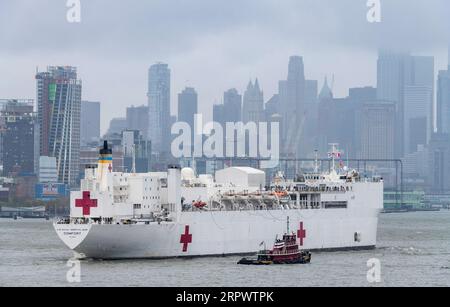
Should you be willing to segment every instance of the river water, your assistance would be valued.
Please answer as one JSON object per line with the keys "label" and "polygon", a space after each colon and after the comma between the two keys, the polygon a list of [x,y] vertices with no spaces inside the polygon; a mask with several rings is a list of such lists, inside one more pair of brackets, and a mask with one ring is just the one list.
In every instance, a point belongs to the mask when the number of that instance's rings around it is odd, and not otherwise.
{"label": "river water", "polygon": [[[74,255],[59,240],[53,230],[51,222],[36,220],[0,220],[0,286],[151,286],[205,287],[210,286],[225,287],[292,286],[296,287],[323,286],[450,286],[450,211],[442,212],[387,214],[380,215],[378,249],[370,251],[322,253],[314,253],[312,263],[308,265],[256,266],[237,266],[238,257],[158,260],[120,261],[97,261],[87,260],[81,262],[81,283],[69,283],[65,277],[69,269],[66,262]],[[367,277],[368,268],[367,261],[373,258],[379,259],[381,266],[381,281],[377,283],[369,283]]]}

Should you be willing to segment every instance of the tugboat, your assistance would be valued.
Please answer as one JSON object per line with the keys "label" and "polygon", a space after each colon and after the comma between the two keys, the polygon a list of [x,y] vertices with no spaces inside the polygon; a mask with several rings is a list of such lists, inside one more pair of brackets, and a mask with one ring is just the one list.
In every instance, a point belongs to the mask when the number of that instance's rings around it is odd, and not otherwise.
{"label": "tugboat", "polygon": [[272,250],[263,250],[258,253],[256,258],[244,258],[239,261],[238,264],[243,265],[260,265],[283,264],[306,264],[311,262],[311,253],[308,251],[303,251],[299,250],[299,246],[297,243],[297,237],[295,233],[290,234],[289,227],[289,217],[288,219],[288,230],[282,239],[276,239],[274,246]]}

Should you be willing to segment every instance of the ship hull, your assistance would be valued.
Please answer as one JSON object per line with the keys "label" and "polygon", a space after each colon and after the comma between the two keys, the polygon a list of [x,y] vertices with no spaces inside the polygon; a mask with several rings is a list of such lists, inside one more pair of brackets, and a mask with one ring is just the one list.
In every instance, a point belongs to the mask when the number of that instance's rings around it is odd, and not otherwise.
{"label": "ship hull", "polygon": [[317,250],[321,251],[355,249],[368,249],[376,246],[379,209],[359,208],[361,209],[327,209],[305,210],[197,212],[182,212],[176,222],[151,223],[147,225],[93,225],[55,224],[55,229],[62,241],[70,248],[83,257],[97,259],[154,259],[178,257],[192,257],[253,254],[259,250],[264,243],[270,246],[277,236],[284,234],[287,230],[286,222],[289,218],[290,231],[298,233],[300,248],[307,250]]}

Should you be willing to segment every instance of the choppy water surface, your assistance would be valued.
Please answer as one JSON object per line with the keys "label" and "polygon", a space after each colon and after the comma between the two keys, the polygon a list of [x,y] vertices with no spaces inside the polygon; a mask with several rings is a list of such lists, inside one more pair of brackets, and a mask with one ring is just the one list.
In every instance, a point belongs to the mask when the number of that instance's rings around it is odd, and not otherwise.
{"label": "choppy water surface", "polygon": [[70,284],[66,281],[67,261],[72,255],[57,237],[52,228],[51,222],[28,220],[0,220],[0,286],[183,286],[277,286],[373,286],[367,282],[367,261],[372,258],[378,258],[381,262],[382,281],[378,286],[450,286],[450,212],[392,214],[380,215],[378,249],[370,251],[323,253],[314,253],[311,265],[299,265],[251,267],[235,265],[240,257],[206,258],[183,260],[179,259],[151,261],[85,261],[81,262],[82,276],[80,284]]}

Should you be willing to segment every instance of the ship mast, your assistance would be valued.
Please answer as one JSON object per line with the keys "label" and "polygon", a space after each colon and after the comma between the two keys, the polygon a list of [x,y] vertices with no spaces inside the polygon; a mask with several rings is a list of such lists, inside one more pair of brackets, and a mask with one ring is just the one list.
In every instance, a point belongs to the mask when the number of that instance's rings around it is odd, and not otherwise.
{"label": "ship mast", "polygon": [[340,158],[341,154],[338,149],[337,150],[339,144],[337,143],[332,143],[328,144],[332,147],[331,151],[329,154],[329,156],[332,160],[331,172],[334,173],[336,172],[336,158]]}
{"label": "ship mast", "polygon": [[319,167],[318,154],[318,150],[315,150],[315,161],[314,170],[314,174],[318,174],[319,172]]}
{"label": "ship mast", "polygon": [[288,215],[287,220],[287,233],[289,236],[290,230],[290,218]]}

